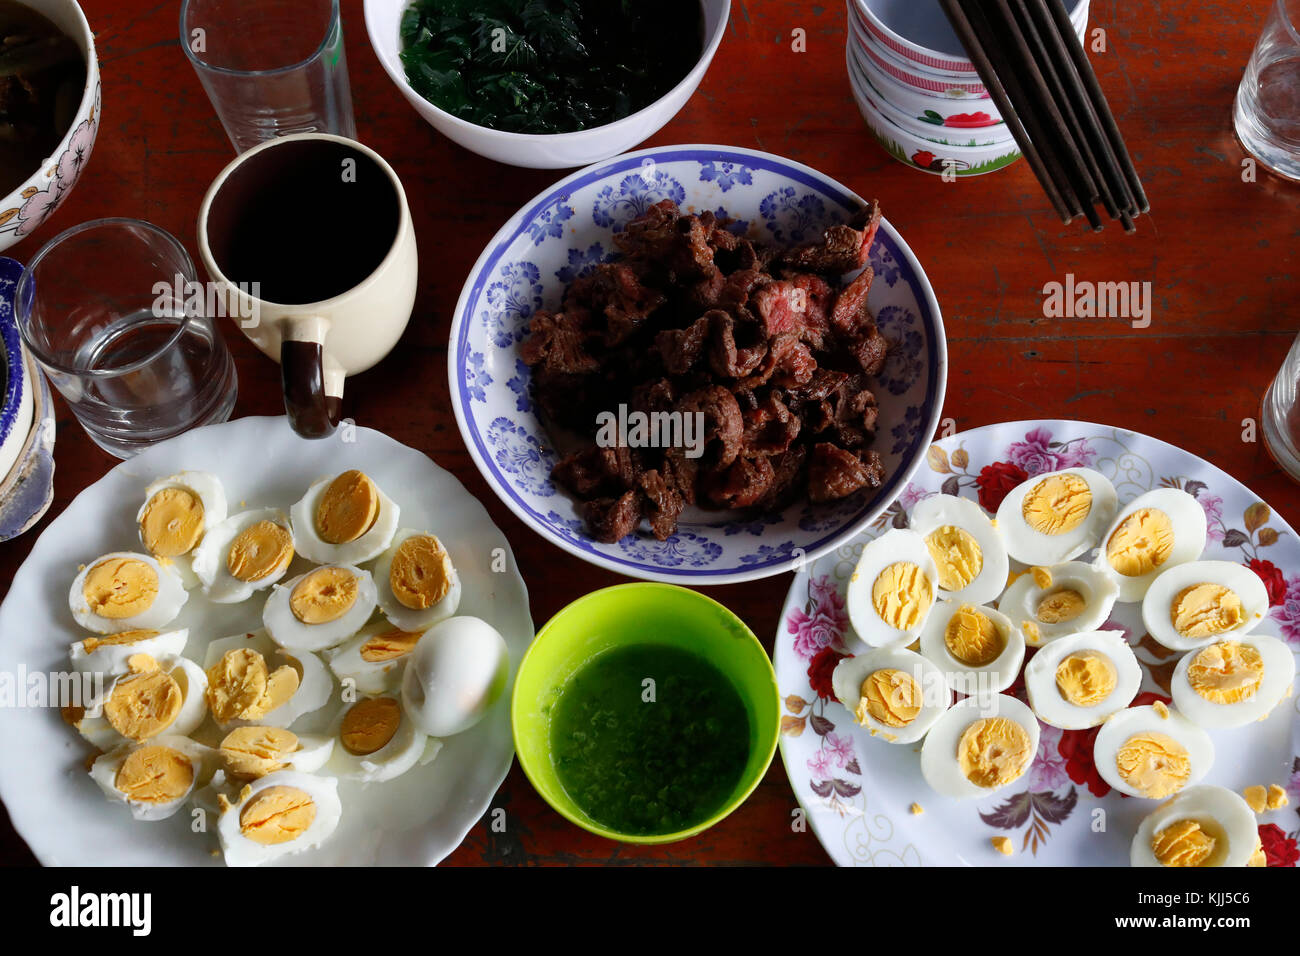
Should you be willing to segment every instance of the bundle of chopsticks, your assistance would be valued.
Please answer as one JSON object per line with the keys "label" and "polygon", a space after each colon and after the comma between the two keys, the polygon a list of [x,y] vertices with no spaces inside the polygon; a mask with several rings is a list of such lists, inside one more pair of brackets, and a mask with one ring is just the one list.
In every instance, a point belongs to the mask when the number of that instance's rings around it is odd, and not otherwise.
{"label": "bundle of chopsticks", "polygon": [[1150,208],[1134,165],[1090,63],[1061,0],[939,0],[1015,140],[1063,222],[1084,216],[1095,231],[1103,228],[1098,203],[1129,232],[1135,232],[1134,219]]}

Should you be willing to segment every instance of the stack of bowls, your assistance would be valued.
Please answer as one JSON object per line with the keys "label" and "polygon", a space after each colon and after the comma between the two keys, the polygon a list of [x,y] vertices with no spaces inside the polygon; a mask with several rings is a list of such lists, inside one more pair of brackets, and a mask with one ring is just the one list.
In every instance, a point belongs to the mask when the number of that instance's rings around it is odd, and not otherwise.
{"label": "stack of bowls", "polygon": [[[937,0],[848,0],[847,68],[854,98],[873,137],[898,161],[938,175],[950,171],[958,177],[981,175],[1012,164],[1022,155]],[[1089,0],[1064,0],[1070,19],[1082,40],[1086,30]]]}

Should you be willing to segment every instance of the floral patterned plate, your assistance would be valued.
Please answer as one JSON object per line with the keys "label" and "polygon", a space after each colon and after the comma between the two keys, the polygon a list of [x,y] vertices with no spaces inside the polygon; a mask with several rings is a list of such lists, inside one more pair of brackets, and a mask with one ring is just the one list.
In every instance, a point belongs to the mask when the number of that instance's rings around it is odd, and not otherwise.
{"label": "floral patterned plate", "polygon": [[[1194,495],[1206,512],[1210,532],[1205,557],[1237,562],[1252,568],[1266,584],[1272,610],[1256,631],[1280,636],[1300,654],[1300,541],[1293,530],[1241,484],[1212,465],[1176,447],[1137,433],[1081,422],[1047,421],[992,425],[944,438],[929,447],[926,467],[864,534],[801,569],[790,588],[775,645],[775,667],[783,701],[781,751],[792,786],[824,848],[840,865],[1127,865],[1132,834],[1155,803],[1114,794],[1093,767],[1091,752],[1096,731],[1063,731],[1042,724],[1038,756],[1021,785],[981,800],[955,801],[932,792],[921,777],[916,748],[870,739],[832,695],[829,676],[841,656],[864,649],[848,621],[843,593],[864,542],[892,527],[906,527],[910,508],[934,493],[972,497],[992,513],[1010,489],[1030,476],[1066,467],[1087,465],[1114,481],[1121,504],[1154,487],[1179,487]],[[1259,817],[1261,837],[1270,866],[1295,866],[1300,855],[1300,699],[1292,694],[1262,723],[1244,729],[1212,732],[1217,761],[1205,781],[1238,790],[1250,784],[1282,783],[1289,791],[1291,806]],[[1145,672],[1137,704],[1165,699],[1177,655],[1151,640],[1141,625],[1140,604],[1120,604],[1105,627],[1124,629]],[[991,848],[991,836],[1010,836],[1015,852],[1007,859]],[[924,809],[918,816],[908,810],[915,801]],[[1010,691],[1023,697],[1022,683]]]}

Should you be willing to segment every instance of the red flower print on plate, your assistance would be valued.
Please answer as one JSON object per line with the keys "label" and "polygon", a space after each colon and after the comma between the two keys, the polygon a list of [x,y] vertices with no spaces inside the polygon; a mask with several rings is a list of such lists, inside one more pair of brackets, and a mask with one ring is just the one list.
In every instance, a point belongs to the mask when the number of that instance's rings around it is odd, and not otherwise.
{"label": "red flower print on plate", "polygon": [[1270,607],[1276,607],[1282,605],[1286,596],[1287,586],[1284,573],[1269,560],[1251,559],[1246,565],[1262,580],[1266,588]]}
{"label": "red flower print on plate", "polygon": [[822,699],[833,699],[835,695],[832,686],[832,675],[839,662],[848,656],[838,652],[829,646],[824,648],[815,655],[810,662],[807,671],[811,687]]}
{"label": "red flower print on plate", "polygon": [[983,468],[975,482],[978,488],[978,497],[980,505],[988,511],[995,513],[1008,493],[1029,477],[1026,471],[1017,465],[1009,462],[996,462]]}
{"label": "red flower print on plate", "polygon": [[1260,839],[1269,867],[1294,867],[1300,859],[1300,853],[1295,836],[1288,836],[1277,824],[1270,824],[1259,825]]}

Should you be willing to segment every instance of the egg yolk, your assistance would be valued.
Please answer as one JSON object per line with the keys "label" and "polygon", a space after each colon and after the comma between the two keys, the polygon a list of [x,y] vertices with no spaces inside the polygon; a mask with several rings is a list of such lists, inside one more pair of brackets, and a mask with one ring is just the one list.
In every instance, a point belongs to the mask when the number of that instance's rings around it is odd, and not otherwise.
{"label": "egg yolk", "polygon": [[380,504],[378,488],[368,476],[357,470],[350,470],[335,477],[321,494],[315,513],[316,530],[325,543],[338,545],[358,539],[373,525],[378,515]]}
{"label": "egg yolk", "polygon": [[90,611],[100,617],[111,620],[130,618],[149,609],[158,595],[159,585],[158,575],[152,567],[138,559],[115,557],[100,561],[89,570],[83,582],[83,595]]}
{"label": "egg yolk", "polygon": [[1194,691],[1204,699],[1216,704],[1234,704],[1253,698],[1262,683],[1265,665],[1256,647],[1236,642],[1226,641],[1207,646],[1199,651],[1189,664],[1186,679]]}
{"label": "egg yolk", "polygon": [[1092,707],[1104,701],[1114,691],[1117,681],[1117,671],[1111,659],[1099,651],[1087,650],[1068,655],[1058,664],[1055,677],[1058,690],[1062,698],[1075,706]]}
{"label": "egg yolk", "polygon": [[1153,799],[1160,799],[1181,790],[1191,776],[1191,755],[1180,743],[1168,735],[1156,732],[1143,732],[1134,735],[1118,748],[1116,759],[1117,770],[1122,779],[1141,795]]}
{"label": "egg yolk", "polygon": [[124,737],[134,740],[142,741],[156,736],[173,723],[182,708],[184,695],[178,681],[166,672],[156,667],[149,669],[139,662],[141,658],[152,663],[151,659],[138,654],[130,660],[139,670],[118,680],[104,706],[104,715],[111,727]]}
{"label": "egg yolk", "polygon": [[1289,799],[1284,788],[1280,785],[1276,784],[1269,784],[1267,791],[1267,799],[1266,803],[1267,809],[1272,810],[1280,809],[1289,805]]}
{"label": "egg yolk", "polygon": [[308,830],[315,818],[316,808],[311,796],[299,788],[284,786],[272,786],[261,791],[249,800],[240,813],[240,832],[251,841],[264,845],[275,845],[292,841],[300,837]]}
{"label": "egg yolk", "polygon": [[411,652],[422,635],[420,632],[409,632],[398,629],[391,629],[371,637],[362,644],[359,652],[362,660],[371,663],[379,663],[394,660]]}
{"label": "egg yolk", "polygon": [[1044,597],[1040,602],[1036,610],[1036,616],[1040,622],[1050,624],[1066,623],[1078,617],[1086,608],[1086,599],[1077,591],[1066,588]]}
{"label": "egg yolk", "polygon": [[198,543],[203,534],[204,508],[201,500],[186,489],[173,487],[163,489],[150,498],[146,504],[140,519],[141,539],[149,552],[158,557],[174,557],[189,553]]}
{"label": "egg yolk", "polygon": [[400,702],[392,698],[379,697],[359,701],[345,714],[340,727],[340,740],[346,752],[359,756],[372,754],[386,746],[396,734],[401,718]]}
{"label": "egg yolk", "polygon": [[311,572],[302,578],[292,591],[289,601],[292,613],[300,621],[306,624],[320,624],[333,621],[345,615],[355,604],[359,591],[358,579],[351,571],[336,567],[323,567]]}
{"label": "egg yolk", "polygon": [[976,720],[965,729],[958,743],[958,763],[963,776],[981,788],[997,788],[1009,783],[1020,777],[1033,757],[1029,733],[1017,722],[1004,716]]}
{"label": "egg yolk", "polygon": [[1263,785],[1253,785],[1245,788],[1242,792],[1243,797],[1254,813],[1259,814],[1264,813],[1268,808],[1268,791]]}
{"label": "egg yolk", "polygon": [[1197,867],[1209,865],[1219,841],[1211,831],[1216,828],[1193,819],[1185,819],[1174,822],[1152,836],[1151,846],[1153,854],[1163,866],[1176,867]]}
{"label": "egg yolk", "polygon": [[207,672],[208,683],[207,701],[214,718],[221,724],[237,719],[259,719],[286,703],[298,689],[301,677],[295,668],[286,664],[270,672],[262,654],[250,648],[236,648],[226,652]]}
{"label": "egg yolk", "polygon": [[253,779],[281,769],[300,745],[298,737],[288,730],[272,727],[248,726],[234,729],[221,741],[219,748],[227,776],[240,779]]}
{"label": "egg yolk", "polygon": [[1165,512],[1151,508],[1142,508],[1126,516],[1112,534],[1107,544],[1107,558],[1112,567],[1119,573],[1127,577],[1135,577],[1150,573],[1167,561],[1172,551],[1175,538],[1172,521]]}
{"label": "egg yolk", "polygon": [[894,727],[903,727],[911,723],[920,712],[922,705],[922,691],[916,680],[903,671],[888,668],[871,672],[860,687],[860,697],[856,712],[858,724],[866,726],[868,716],[882,724]]}
{"label": "egg yolk", "polygon": [[874,581],[872,588],[873,607],[884,622],[891,627],[905,631],[914,628],[928,611],[933,601],[932,583],[915,563],[907,562],[896,562],[884,568]]}
{"label": "egg yolk", "polygon": [[1040,481],[1031,488],[1022,501],[1022,516],[1031,529],[1046,535],[1059,535],[1075,529],[1086,519],[1091,510],[1092,494],[1087,482],[1076,474],[1052,475]]}
{"label": "egg yolk", "polygon": [[968,586],[981,572],[983,565],[982,550],[974,537],[963,528],[947,525],[933,531],[925,538],[927,547],[937,566],[940,588],[949,591],[958,591]]}
{"label": "egg yolk", "polygon": [[1178,634],[1186,638],[1199,639],[1216,635],[1239,627],[1244,620],[1245,614],[1240,597],[1231,589],[1214,583],[1201,583],[1184,589],[1177,594],[1171,603],[1170,614],[1173,625]]}
{"label": "egg yolk", "polygon": [[972,605],[962,605],[950,619],[944,633],[944,640],[950,655],[968,665],[977,667],[989,664],[1000,655],[1004,646],[1004,639],[993,620]]}
{"label": "egg yolk", "polygon": [[115,776],[114,786],[131,801],[151,803],[167,803],[183,798],[190,790],[194,781],[193,765],[187,756],[171,747],[151,745],[135,749],[124,759]]}
{"label": "egg yolk", "polygon": [[394,596],[404,607],[414,610],[425,610],[435,605],[450,593],[452,568],[449,555],[434,537],[426,535],[412,535],[399,545],[392,560],[389,576],[389,586]]}
{"label": "egg yolk", "polygon": [[1021,628],[1025,635],[1027,642],[1031,645],[1039,645],[1042,640],[1041,631],[1036,622],[1026,620],[1021,622]]}
{"label": "egg yolk", "polygon": [[158,636],[158,631],[143,629],[136,629],[100,637],[88,637],[81,642],[83,650],[88,654],[94,652],[98,647],[108,645],[113,646],[131,644],[143,641]]}
{"label": "egg yolk", "polygon": [[227,553],[227,569],[232,576],[241,581],[256,582],[280,572],[287,568],[294,556],[292,537],[287,529],[269,520],[262,520],[248,527],[234,538]]}

